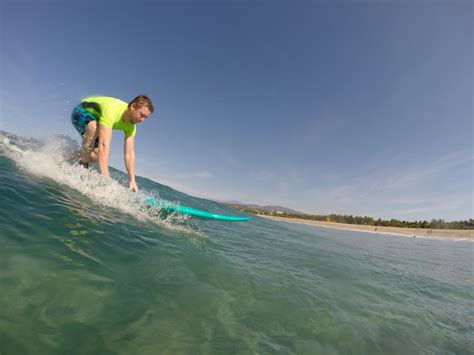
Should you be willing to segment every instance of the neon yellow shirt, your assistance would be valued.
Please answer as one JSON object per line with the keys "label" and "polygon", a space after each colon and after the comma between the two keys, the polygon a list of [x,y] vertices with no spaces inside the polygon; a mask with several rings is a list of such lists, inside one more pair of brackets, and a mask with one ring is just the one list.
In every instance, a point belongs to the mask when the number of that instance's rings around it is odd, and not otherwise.
{"label": "neon yellow shirt", "polygon": [[101,96],[94,97],[90,97],[83,99],[81,103],[85,105],[85,109],[91,113],[98,121],[98,123],[115,130],[123,130],[126,137],[134,137],[136,133],[136,126],[129,122],[123,121],[122,116],[128,105],[127,103],[117,98]]}

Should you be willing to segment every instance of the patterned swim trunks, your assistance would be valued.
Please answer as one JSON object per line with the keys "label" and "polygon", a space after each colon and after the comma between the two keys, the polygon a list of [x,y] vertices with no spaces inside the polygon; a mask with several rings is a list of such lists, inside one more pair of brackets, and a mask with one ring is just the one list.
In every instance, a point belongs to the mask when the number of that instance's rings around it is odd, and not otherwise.
{"label": "patterned swim trunks", "polygon": [[[79,104],[79,105],[75,107],[71,115],[71,120],[73,125],[82,137],[85,132],[87,124],[92,121],[97,121],[97,118],[91,113],[85,109],[83,104]],[[98,146],[98,137],[95,142],[94,147],[97,148]]]}

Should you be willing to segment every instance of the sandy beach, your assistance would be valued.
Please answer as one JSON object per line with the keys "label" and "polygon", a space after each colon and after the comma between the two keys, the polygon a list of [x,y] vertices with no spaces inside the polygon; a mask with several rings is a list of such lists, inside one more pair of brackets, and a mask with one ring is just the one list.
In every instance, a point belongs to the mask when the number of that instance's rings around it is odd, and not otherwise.
{"label": "sandy beach", "polygon": [[261,217],[284,222],[318,226],[319,227],[357,231],[379,234],[394,235],[400,236],[430,239],[438,239],[461,240],[474,241],[474,230],[459,230],[437,229],[406,228],[388,227],[348,224],[330,222],[314,221],[301,219],[278,217],[259,215]]}

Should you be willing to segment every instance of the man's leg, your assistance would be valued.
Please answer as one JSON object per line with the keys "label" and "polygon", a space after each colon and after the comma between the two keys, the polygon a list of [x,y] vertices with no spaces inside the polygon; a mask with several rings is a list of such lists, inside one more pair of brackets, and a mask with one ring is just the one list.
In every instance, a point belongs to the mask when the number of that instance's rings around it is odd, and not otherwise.
{"label": "man's leg", "polygon": [[96,160],[97,156],[95,152],[94,144],[97,137],[97,121],[90,121],[87,125],[83,136],[82,147],[81,158],[80,162],[84,165],[88,164],[92,160]]}
{"label": "man's leg", "polygon": [[96,138],[94,144],[94,148],[91,153],[91,160],[93,161],[97,161],[98,159],[98,147],[99,143],[98,132],[98,126],[97,128],[97,133]]}
{"label": "man's leg", "polygon": [[93,162],[97,161],[98,157],[98,148],[94,148],[94,150],[92,150],[90,157],[91,155],[91,161],[95,161]]}
{"label": "man's leg", "polygon": [[76,159],[79,158],[79,164],[87,168],[91,160],[97,160],[97,152],[94,151],[97,146],[97,125],[96,118],[89,112],[84,108],[82,104],[80,104],[75,107],[71,115],[71,121],[73,125],[78,132],[82,137],[81,151],[79,151]]}

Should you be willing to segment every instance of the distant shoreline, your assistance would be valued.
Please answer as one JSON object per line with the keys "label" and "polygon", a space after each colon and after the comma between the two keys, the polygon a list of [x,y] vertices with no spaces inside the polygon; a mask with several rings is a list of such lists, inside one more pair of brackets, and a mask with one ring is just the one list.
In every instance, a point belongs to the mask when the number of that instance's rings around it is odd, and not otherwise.
{"label": "distant shoreline", "polygon": [[394,235],[407,237],[429,239],[456,240],[474,241],[474,230],[460,230],[438,229],[406,228],[377,226],[350,224],[316,221],[293,218],[278,217],[263,215],[257,215],[260,217],[283,222],[319,226],[319,227],[364,232],[378,234]]}

